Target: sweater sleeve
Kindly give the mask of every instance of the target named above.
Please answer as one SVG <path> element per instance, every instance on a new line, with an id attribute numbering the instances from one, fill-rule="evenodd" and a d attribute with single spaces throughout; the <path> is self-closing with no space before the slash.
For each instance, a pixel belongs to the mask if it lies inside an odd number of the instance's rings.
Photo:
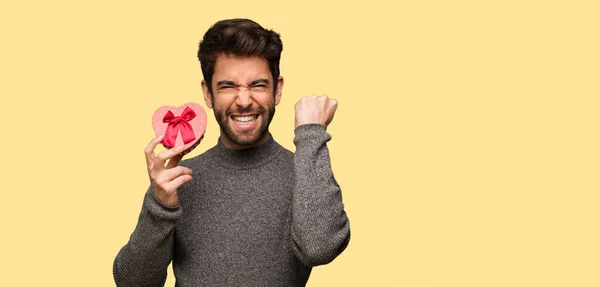
<path id="1" fill-rule="evenodd" d="M 182 211 L 180 206 L 174 207 L 169 207 L 165 206 L 155 197 L 150 189 L 145 195 L 141 211 L 137 225 L 128 242 L 120 251 L 114 260 L 113 269 L 113 274 L 116 285 L 120 287 L 133 286 L 164 286 L 167 274 L 167 268 L 171 261 L 174 243 L 174 232 L 177 219 L 181 217 Z"/>
<path id="2" fill-rule="evenodd" d="M 292 222 L 291 233 L 294 244 L 293 248 L 297 256 L 303 264 L 310 267 L 329 263 L 335 259 L 348 245 L 350 237 L 349 221 L 342 202 L 341 190 L 334 177 L 331 167 L 329 152 L 326 143 L 332 138 L 326 131 L 326 126 L 318 124 L 307 124 L 296 127 L 294 142 L 296 149 L 294 157 L 295 183 L 292 206 Z"/>

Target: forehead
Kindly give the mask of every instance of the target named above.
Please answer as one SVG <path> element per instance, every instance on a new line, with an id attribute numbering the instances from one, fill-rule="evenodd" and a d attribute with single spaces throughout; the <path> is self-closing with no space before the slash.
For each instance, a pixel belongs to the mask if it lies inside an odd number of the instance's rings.
<path id="1" fill-rule="evenodd" d="M 259 78 L 268 79 L 271 83 L 271 75 L 268 63 L 264 58 L 257 56 L 241 56 L 222 53 L 217 56 L 213 78 L 213 84 L 221 80 L 230 80 L 239 83 L 248 83 Z"/>

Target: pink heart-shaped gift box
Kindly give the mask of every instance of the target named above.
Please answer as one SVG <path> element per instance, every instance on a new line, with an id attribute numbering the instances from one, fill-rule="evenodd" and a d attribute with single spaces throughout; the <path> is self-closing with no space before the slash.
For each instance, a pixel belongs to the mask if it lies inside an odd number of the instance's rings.
<path id="1" fill-rule="evenodd" d="M 191 152 L 200 142 L 203 137 L 206 127 L 207 121 L 206 112 L 199 103 L 189 102 L 178 107 L 170 106 L 162 106 L 155 111 L 152 119 L 152 123 L 154 131 L 157 136 L 161 135 L 165 135 L 162 141 L 163 146 L 166 148 L 178 147 L 184 145 L 183 155 Z M 169 131 L 169 134 L 165 134 Z"/>

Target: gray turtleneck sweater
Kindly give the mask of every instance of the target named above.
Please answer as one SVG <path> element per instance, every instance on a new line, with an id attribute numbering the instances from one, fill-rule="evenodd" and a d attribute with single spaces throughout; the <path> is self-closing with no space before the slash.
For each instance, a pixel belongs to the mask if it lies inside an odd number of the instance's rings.
<path id="1" fill-rule="evenodd" d="M 331 139 L 324 125 L 309 124 L 296 127 L 294 142 L 296 149 L 295 155 L 271 139 L 261 146 L 245 150 L 229 150 L 220 143 L 203 154 L 179 163 L 193 170 L 193 180 L 181 186 L 178 190 L 180 205 L 176 207 L 165 207 L 147 190 L 137 225 L 129 241 L 119 252 L 114 262 L 113 273 L 117 286 L 164 286 L 168 265 L 172 261 L 177 286 L 305 286 L 313 266 L 329 263 L 346 248 L 350 237 L 349 222 L 345 212 L 340 188 L 333 175 L 326 143 Z"/>

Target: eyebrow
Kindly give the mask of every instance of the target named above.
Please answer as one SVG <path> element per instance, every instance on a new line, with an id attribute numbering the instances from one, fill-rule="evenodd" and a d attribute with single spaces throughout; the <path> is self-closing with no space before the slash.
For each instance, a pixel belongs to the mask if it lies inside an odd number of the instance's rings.
<path id="1" fill-rule="evenodd" d="M 218 84 L 216 86 L 218 87 L 227 85 L 228 86 L 236 86 L 236 84 L 232 81 L 227 80 L 223 80 L 216 83 Z"/>
<path id="2" fill-rule="evenodd" d="M 253 86 L 259 84 L 264 84 L 268 85 L 269 83 L 270 82 L 266 79 L 262 78 L 260 79 L 258 79 L 253 81 L 248 85 Z"/>

